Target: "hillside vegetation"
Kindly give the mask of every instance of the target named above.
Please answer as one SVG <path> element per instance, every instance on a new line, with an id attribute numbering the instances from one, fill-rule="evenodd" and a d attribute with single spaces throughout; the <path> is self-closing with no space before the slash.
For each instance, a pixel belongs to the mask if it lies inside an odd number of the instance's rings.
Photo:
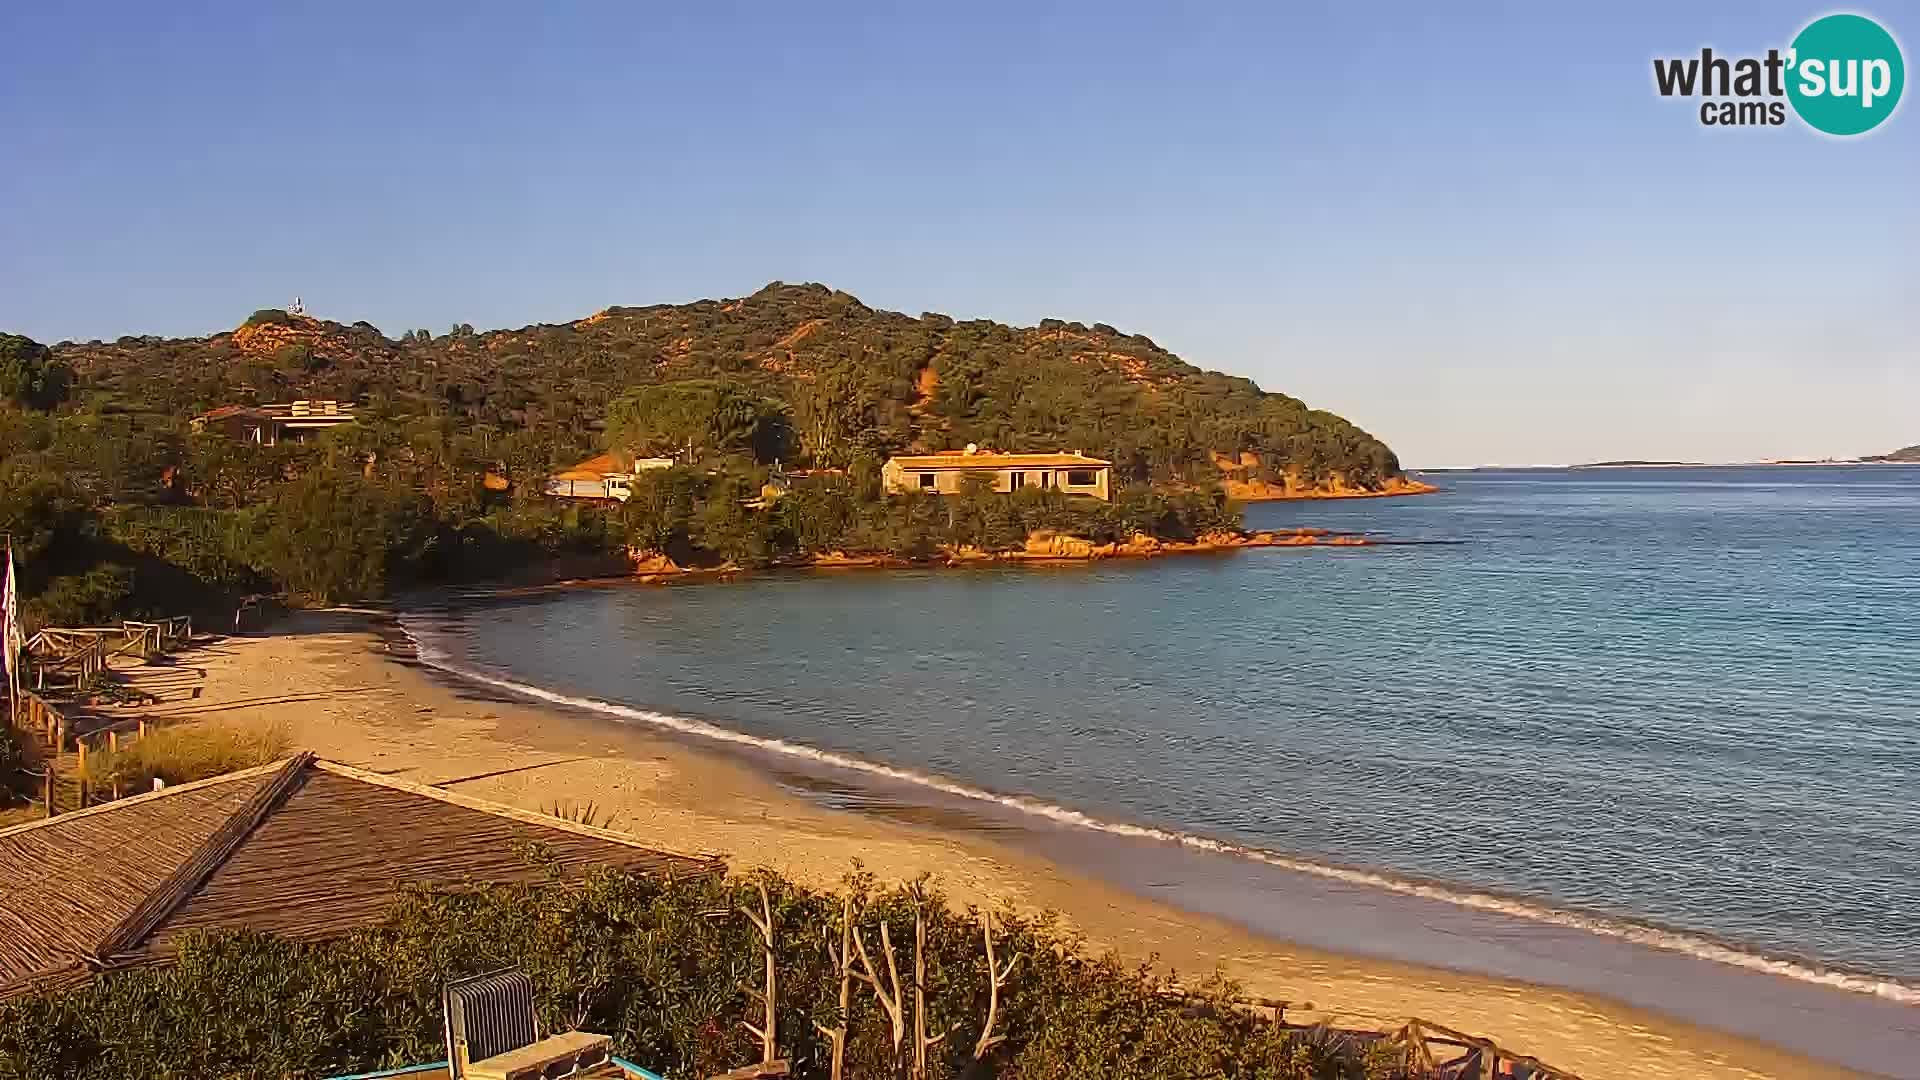
<path id="1" fill-rule="evenodd" d="M 1257 454 L 1270 472 L 1367 489 L 1400 473 L 1388 447 L 1343 419 L 1240 378 L 1199 370 L 1141 335 L 1053 320 L 1028 328 L 881 311 L 825 286 L 772 284 L 745 299 L 609 309 L 579 321 L 481 333 L 463 325 L 436 336 L 416 329 L 393 341 L 365 322 L 349 326 L 262 310 L 235 332 L 194 339 L 124 338 L 112 343 L 60 344 L 51 353 L 76 373 L 86 396 L 183 415 L 231 401 L 327 398 L 363 400 L 394 416 L 446 417 L 545 466 L 589 448 L 612 400 L 635 386 L 700 378 L 731 378 L 784 405 L 792 418 L 788 462 L 843 467 L 862 454 L 957 448 L 971 442 L 1007 449 L 1078 449 L 1114 460 L 1121 480 L 1212 482 L 1220 477 L 1212 455 Z"/>
<path id="2" fill-rule="evenodd" d="M 1048 321 L 1033 329 L 878 311 L 823 286 L 772 285 L 745 299 L 607 310 L 577 322 L 480 333 L 467 326 L 390 338 L 366 323 L 348 325 L 267 309 L 212 337 L 53 344 L 0 334 L 0 522 L 20 556 L 29 623 L 67 624 L 211 608 L 246 592 L 281 592 L 321 602 L 381 596 L 403 585 L 488 578 L 557 559 L 604 573 L 635 552 L 667 557 L 679 565 L 761 566 L 844 552 L 913 559 L 955 551 L 1015 550 L 1040 532 L 1110 543 L 1138 536 L 1186 540 L 1239 526 L 1236 498 L 1269 490 L 1361 493 L 1401 482 L 1388 447 L 1342 419 L 1240 379 L 1195 369 L 1146 339 L 1106 327 Z M 955 448 L 973 442 L 1009 450 L 1078 449 L 1116 461 L 1116 499 L 1108 504 L 1049 491 L 885 497 L 878 468 L 890 453 Z M 304 397 L 358 402 L 356 420 L 299 445 L 259 446 L 189 429 L 191 417 L 219 405 L 282 403 Z M 642 475 L 626 505 L 561 502 L 540 493 L 549 472 L 601 450 L 675 455 L 678 467 Z M 768 506 L 762 490 L 775 466 L 814 468 L 814 475 Z"/>

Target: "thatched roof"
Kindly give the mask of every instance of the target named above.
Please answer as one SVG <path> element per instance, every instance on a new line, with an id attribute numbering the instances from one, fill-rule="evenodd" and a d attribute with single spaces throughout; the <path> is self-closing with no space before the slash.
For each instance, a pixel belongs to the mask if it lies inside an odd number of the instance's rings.
<path id="1" fill-rule="evenodd" d="M 701 876 L 722 872 L 717 859 L 658 852 L 620 834 L 499 805 L 301 755 L 284 761 L 0 831 L 0 999 L 43 985 L 68 985 L 108 968 L 166 960 L 183 932 L 208 929 L 257 929 L 296 939 L 328 938 L 381 919 L 400 884 L 523 881 L 548 873 L 522 856 L 523 842 L 539 842 L 563 873 L 601 865 L 675 876 Z"/>

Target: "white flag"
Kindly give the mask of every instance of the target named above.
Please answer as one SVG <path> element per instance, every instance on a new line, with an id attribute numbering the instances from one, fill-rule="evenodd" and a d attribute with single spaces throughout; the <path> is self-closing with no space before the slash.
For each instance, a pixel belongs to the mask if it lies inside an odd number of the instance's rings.
<path id="1" fill-rule="evenodd" d="M 4 647 L 4 658 L 10 694 L 9 705 L 15 704 L 18 696 L 18 658 L 24 643 L 18 616 L 18 593 L 11 542 L 7 544 L 4 590 L 4 599 L 0 603 L 0 647 Z"/>

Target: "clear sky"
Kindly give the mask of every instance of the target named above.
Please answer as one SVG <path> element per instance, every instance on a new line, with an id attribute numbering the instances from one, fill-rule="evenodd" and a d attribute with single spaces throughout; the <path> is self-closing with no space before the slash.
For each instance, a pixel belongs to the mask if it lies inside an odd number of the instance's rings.
<path id="1" fill-rule="evenodd" d="M 511 326 L 576 318 L 604 306 L 744 295 L 772 280 L 827 282 L 879 307 L 1031 323 L 1049 315 L 1141 331 L 1196 364 L 1245 375 L 1345 415 L 1388 440 L 1410 466 L 1665 457 L 1711 460 L 1864 454 L 1920 441 L 1920 113 L 1912 100 L 1874 134 L 1841 142 L 1800 127 L 1716 130 L 1652 89 L 1653 56 L 1765 53 L 1828 7 L 1770 3 L 1603 5 L 1162 4 L 448 4 L 76 4 L 0 6 L 0 327 L 46 340 L 213 333 L 299 294 L 316 314 L 386 329 Z M 1919 62 L 1920 3 L 1854 9 L 1881 19 Z"/>

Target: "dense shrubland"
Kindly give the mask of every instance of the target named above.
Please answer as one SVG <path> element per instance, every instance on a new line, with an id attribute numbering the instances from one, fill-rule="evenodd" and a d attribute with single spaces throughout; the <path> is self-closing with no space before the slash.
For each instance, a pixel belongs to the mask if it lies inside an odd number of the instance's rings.
<path id="1" fill-rule="evenodd" d="M 763 938 L 746 913 L 762 912 L 756 883 L 741 880 L 668 883 L 603 870 L 575 888 L 536 885 L 403 894 L 385 924 L 324 944 L 296 944 L 252 934 L 195 938 L 175 966 L 111 974 L 87 988 L 26 998 L 0 1007 L 0 1080 L 127 1080 L 157 1077 L 287 1077 L 338 1074 L 444 1058 L 437 993 L 445 978 L 515 965 L 534 979 L 544 1029 L 583 1028 L 615 1036 L 618 1053 L 676 1079 L 703 1077 L 762 1059 L 763 1045 L 741 1021 L 762 1025 Z M 800 1078 L 829 1080 L 835 1031 L 844 1030 L 845 1078 L 863 1080 L 914 1076 L 915 906 L 923 925 L 927 1038 L 925 1077 L 1043 1080 L 1384 1078 L 1395 1070 L 1328 1032 L 1286 1029 L 1235 1007 L 1218 981 L 1179 994 L 1170 979 L 1108 959 L 1093 959 L 1049 920 L 998 915 L 992 928 L 1000 985 L 992 1032 L 984 1031 L 991 991 L 981 915 L 951 908 L 919 885 L 878 893 L 868 878 L 849 881 L 856 938 L 848 976 L 841 969 L 843 899 L 775 879 L 768 882 L 776 967 L 774 1045 Z M 885 921 L 900 978 L 891 980 L 879 926 Z M 900 1002 L 899 1028 L 884 1002 Z"/>
<path id="2" fill-rule="evenodd" d="M 415 329 L 392 341 L 368 324 L 319 323 L 270 309 L 257 312 L 239 332 L 195 339 L 129 338 L 54 346 L 50 357 L 76 372 L 89 396 L 137 408 L 186 415 L 226 401 L 332 398 L 371 401 L 421 427 L 445 417 L 447 431 L 485 446 L 485 456 L 549 465 L 590 447 L 613 402 L 640 387 L 725 379 L 782 407 L 792 434 L 781 455 L 790 463 L 845 467 L 863 454 L 881 457 L 915 446 L 935 451 L 975 442 L 1007 449 L 1079 449 L 1115 460 L 1121 479 L 1134 483 L 1211 482 L 1219 475 L 1209 455 L 1257 452 L 1265 470 L 1371 486 L 1399 472 L 1387 447 L 1346 421 L 1243 379 L 1196 369 L 1143 336 L 1051 319 L 1031 328 L 880 311 L 825 286 L 774 284 L 745 299 L 610 309 L 577 322 L 478 333 L 464 323 L 439 336 Z"/>

